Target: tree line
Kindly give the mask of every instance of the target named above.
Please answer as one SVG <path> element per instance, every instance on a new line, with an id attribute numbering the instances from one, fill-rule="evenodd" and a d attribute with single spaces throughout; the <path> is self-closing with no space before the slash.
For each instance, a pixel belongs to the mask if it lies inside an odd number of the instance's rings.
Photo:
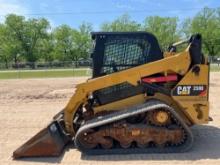
<path id="1" fill-rule="evenodd" d="M 9 63 L 13 63 L 16 64 L 22 62 L 29 62 L 33 64 L 34 69 L 34 62 L 52 62 L 57 61 L 61 62 L 68 61 L 77 61 L 81 59 L 85 60 L 89 59 L 90 50 L 92 45 L 90 34 L 93 29 L 91 23 L 83 23 L 76 29 L 66 25 L 62 25 L 52 29 L 50 23 L 47 19 L 43 18 L 35 19 L 37 18 L 31 18 L 27 19 L 23 16 L 12 14 L 10 14 L 5 17 L 4 23 L 0 24 L 0 63 L 4 63 L 7 69 Z M 157 38 L 162 49 L 165 50 L 171 44 L 183 38 L 187 38 L 192 34 L 197 33 L 201 33 L 203 38 L 203 50 L 206 55 L 215 56 L 220 54 L 220 8 L 213 9 L 205 7 L 192 18 L 187 18 L 183 20 L 179 20 L 178 17 L 168 17 L 152 16 L 146 17 L 142 23 L 139 23 L 131 19 L 131 17 L 127 14 L 122 15 L 111 22 L 104 22 L 100 27 L 100 31 L 145 31 L 153 33 Z"/>

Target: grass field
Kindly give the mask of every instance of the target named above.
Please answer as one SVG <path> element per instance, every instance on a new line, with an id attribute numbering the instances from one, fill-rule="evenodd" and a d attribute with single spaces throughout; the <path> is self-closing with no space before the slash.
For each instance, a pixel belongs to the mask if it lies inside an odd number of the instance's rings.
<path id="1" fill-rule="evenodd" d="M 47 78 L 64 77 L 75 77 L 86 76 L 90 76 L 91 74 L 91 70 L 87 68 L 83 68 L 79 69 L 62 69 L 44 70 L 18 70 L 0 71 L 0 79 L 17 79 L 22 78 L 20 79 L 27 78 Z M 216 72 L 220 71 L 220 66 L 216 65 L 218 64 L 214 64 L 212 65 L 211 66 L 211 70 L 212 72 Z"/>
<path id="2" fill-rule="evenodd" d="M 6 71 L 0 71 L 0 79 L 6 79 L 29 78 L 44 78 L 61 77 L 75 77 L 86 76 L 90 76 L 90 72 L 89 69 L 65 69 L 59 70 L 53 69 L 55 70 L 30 70 Z"/>
<path id="3" fill-rule="evenodd" d="M 216 71 L 214 72 L 218 71 L 216 72 L 220 71 L 220 64 L 219 66 L 216 64 L 212 64 L 210 70 L 212 71 Z"/>

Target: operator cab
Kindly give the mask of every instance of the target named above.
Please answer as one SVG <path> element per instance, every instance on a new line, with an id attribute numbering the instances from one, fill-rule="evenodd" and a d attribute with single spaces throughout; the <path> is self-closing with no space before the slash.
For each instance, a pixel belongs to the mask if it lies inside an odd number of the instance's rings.
<path id="1" fill-rule="evenodd" d="M 160 48 L 158 42 L 156 38 L 153 34 L 145 32 L 92 32 L 92 38 L 94 43 L 94 47 L 93 51 L 91 55 L 93 62 L 93 78 L 102 76 L 130 68 L 140 65 L 159 60 L 163 58 L 163 53 Z"/>
<path id="2" fill-rule="evenodd" d="M 152 34 L 145 32 L 96 32 L 92 34 L 94 48 L 91 55 L 93 62 L 93 78 L 111 74 L 119 71 L 124 70 L 151 62 L 159 60 L 163 58 L 163 53 L 160 48 L 156 37 Z M 96 101 L 101 105 L 105 104 L 126 98 L 137 95 L 137 94 L 144 93 L 144 89 L 141 85 L 135 86 L 126 82 L 119 84 L 98 90 L 93 92 L 93 95 Z"/>

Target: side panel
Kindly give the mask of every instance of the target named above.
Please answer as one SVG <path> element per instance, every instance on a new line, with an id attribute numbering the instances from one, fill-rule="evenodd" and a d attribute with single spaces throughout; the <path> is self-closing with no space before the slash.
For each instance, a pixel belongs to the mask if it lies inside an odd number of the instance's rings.
<path id="1" fill-rule="evenodd" d="M 121 109 L 127 108 L 131 106 L 139 104 L 143 104 L 144 103 L 146 99 L 144 94 L 139 94 L 141 95 L 132 96 L 134 97 L 129 97 L 125 99 L 113 102 L 114 103 L 110 103 L 102 106 L 94 107 L 94 112 L 96 113 L 107 110 L 110 111 L 115 111 Z"/>
<path id="2" fill-rule="evenodd" d="M 209 78 L 209 69 L 208 65 L 196 65 L 188 72 L 172 91 L 172 95 L 173 99 L 177 101 L 183 109 L 184 113 L 188 116 L 192 123 L 197 124 L 201 124 L 208 123 L 209 119 L 209 104 L 208 100 Z"/>

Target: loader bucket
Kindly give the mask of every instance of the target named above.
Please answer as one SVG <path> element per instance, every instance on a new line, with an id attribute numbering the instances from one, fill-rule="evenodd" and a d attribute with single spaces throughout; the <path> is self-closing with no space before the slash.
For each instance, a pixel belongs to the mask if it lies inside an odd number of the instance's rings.
<path id="1" fill-rule="evenodd" d="M 45 128 L 42 130 L 29 140 L 16 150 L 13 153 L 13 158 L 18 159 L 16 158 L 26 157 L 30 157 L 49 156 L 59 156 L 61 153 L 65 145 L 70 141 L 68 137 L 64 134 L 57 121 L 53 121 L 53 122 L 49 124 L 47 128 Z"/>

